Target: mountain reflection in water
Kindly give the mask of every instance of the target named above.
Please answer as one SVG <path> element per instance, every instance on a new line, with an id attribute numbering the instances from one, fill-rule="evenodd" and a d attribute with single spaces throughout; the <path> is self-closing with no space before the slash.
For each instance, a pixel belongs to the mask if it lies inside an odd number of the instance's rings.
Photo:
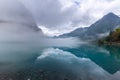
<path id="1" fill-rule="evenodd" d="M 52 48 L 47 48 L 42 51 L 40 51 L 32 49 L 23 50 L 26 52 L 24 53 L 16 53 L 18 47 L 13 47 L 16 48 L 16 51 L 14 52 L 3 54 L 0 55 L 0 80 L 119 80 L 119 76 L 120 62 L 119 54 L 120 50 L 118 46 L 102 46 L 92 45 L 88 44 L 90 45 L 80 45 L 79 47 L 75 48 Z M 9 48 L 8 51 L 10 51 Z M 28 52 L 26 51 L 29 50 Z"/>

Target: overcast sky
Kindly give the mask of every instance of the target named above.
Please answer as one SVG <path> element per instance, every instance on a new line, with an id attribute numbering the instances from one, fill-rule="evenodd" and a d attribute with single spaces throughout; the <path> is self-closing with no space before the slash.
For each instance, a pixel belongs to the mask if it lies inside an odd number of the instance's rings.
<path id="1" fill-rule="evenodd" d="M 114 12 L 115 14 L 120 15 L 120 0 L 22 0 L 25 5 L 32 13 L 38 25 L 38 26 L 42 28 L 46 34 L 51 35 L 58 35 L 63 33 L 68 32 L 78 27 L 87 27 L 99 19 L 104 15 L 110 12 Z"/>

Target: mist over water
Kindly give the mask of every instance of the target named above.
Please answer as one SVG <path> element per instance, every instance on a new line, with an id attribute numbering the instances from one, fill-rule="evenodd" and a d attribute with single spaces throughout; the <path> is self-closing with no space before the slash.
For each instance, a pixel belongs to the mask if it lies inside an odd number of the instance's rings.
<path id="1" fill-rule="evenodd" d="M 13 0 L 8 0 L 10 1 L 4 0 L 0 0 L 0 33 L 0 56 L 0 61 L 1 63 L 5 62 L 7 63 L 11 62 L 15 62 L 26 59 L 34 56 L 34 53 L 40 53 L 40 51 L 44 48 L 52 46 L 68 46 L 72 47 L 76 45 L 77 39 L 69 38 L 71 39 L 55 39 L 47 38 L 37 26 L 30 12 L 26 9 L 24 5 L 22 5 L 19 1 Z"/>
<path id="2" fill-rule="evenodd" d="M 88 43 L 80 41 L 79 39 L 75 38 L 47 38 L 36 25 L 36 24 L 33 18 L 27 9 L 19 2 L 15 0 L 8 0 L 10 1 L 4 0 L 0 0 L 0 51 L 0 80 L 117 80 L 118 77 L 120 73 L 119 70 L 114 74 L 111 74 L 104 69 L 93 61 L 90 57 L 87 57 L 83 56 L 83 57 L 75 55 L 74 53 L 77 52 L 78 54 L 82 52 L 87 53 L 79 50 L 91 51 L 90 52 L 90 54 L 94 53 L 91 48 L 97 52 L 107 53 L 109 55 L 111 51 L 110 51 L 106 49 L 96 48 L 92 46 L 88 49 L 82 47 L 78 47 L 84 45 L 88 44 Z M 71 52 L 66 50 L 60 49 L 62 48 L 67 48 L 73 51 L 75 51 Z"/>
<path id="3" fill-rule="evenodd" d="M 41 31 L 37 26 L 30 12 L 26 9 L 24 5 L 22 5 L 19 1 L 13 0 L 8 0 L 10 1 L 4 0 L 0 0 L 0 34 L 0 63 L 3 64 L 8 64 L 1 68 L 0 69 L 1 71 L 4 67 L 6 69 L 3 69 L 7 71 L 9 66 L 13 66 L 14 62 L 15 64 L 20 63 L 36 57 L 42 50 L 44 48 L 52 46 L 68 46 L 72 47 L 75 46 L 74 41 L 77 41 L 77 39 L 72 39 L 74 38 L 68 39 L 52 39 L 48 38 L 44 35 L 43 35 Z"/>
<path id="4" fill-rule="evenodd" d="M 37 63 L 41 64 L 40 65 L 39 67 L 42 67 L 44 69 L 50 71 L 48 70 L 52 71 L 56 71 L 59 78 L 56 79 L 60 80 L 64 80 L 64 78 L 67 78 L 69 80 L 113 80 L 117 79 L 106 71 L 104 70 L 99 66 L 93 62 L 89 59 L 85 58 L 80 58 L 76 56 L 69 52 L 64 51 L 57 48 L 56 49 L 52 48 L 50 48 L 45 50 L 44 50 L 42 54 L 42 55 L 37 58 Z M 49 76 L 53 76 L 55 79 L 56 72 L 55 74 L 53 73 Z M 50 80 L 52 80 L 51 78 Z"/>

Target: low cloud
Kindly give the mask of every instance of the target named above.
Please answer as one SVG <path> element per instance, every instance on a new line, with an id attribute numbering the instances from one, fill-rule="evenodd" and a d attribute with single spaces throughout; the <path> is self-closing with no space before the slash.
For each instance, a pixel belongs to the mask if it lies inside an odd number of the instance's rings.
<path id="1" fill-rule="evenodd" d="M 44 26 L 44 27 L 49 29 L 50 30 L 47 34 L 51 33 L 53 29 L 54 33 L 53 35 L 57 34 L 61 34 L 73 30 L 78 27 L 87 27 L 91 24 L 95 22 L 95 21 L 99 19 L 104 15 L 110 12 L 113 12 L 119 15 L 120 10 L 119 6 L 120 2 L 119 0 L 99 0 L 101 1 L 95 0 L 43 0 L 45 1 L 41 0 L 34 1 L 32 0 L 22 0 L 22 1 L 26 6 L 32 13 L 39 27 Z"/>

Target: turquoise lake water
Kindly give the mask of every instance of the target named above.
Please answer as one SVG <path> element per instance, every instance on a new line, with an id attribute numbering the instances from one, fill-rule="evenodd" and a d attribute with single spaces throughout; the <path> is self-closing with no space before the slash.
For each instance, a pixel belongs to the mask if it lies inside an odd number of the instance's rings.
<path id="1" fill-rule="evenodd" d="M 27 53 L 17 53 L 19 54 L 14 53 L 10 53 L 9 56 L 6 52 L 6 55 L 2 54 L 0 56 L 0 80 L 119 80 L 118 76 L 114 76 L 116 73 L 120 71 L 120 47 L 118 46 L 104 46 L 88 44 L 83 44 L 85 45 L 79 45 L 79 46 L 74 48 L 62 47 L 54 47 L 46 48 L 38 52 L 37 50 L 36 53 L 28 53 L 32 51 L 32 50 L 28 52 L 24 51 Z"/>
<path id="2" fill-rule="evenodd" d="M 111 46 L 107 45 L 109 46 L 105 45 L 107 46 L 92 45 L 83 45 L 77 48 L 67 49 L 68 48 L 62 50 L 68 51 L 77 56 L 77 57 L 81 57 L 88 58 L 90 59 L 98 65 L 100 66 L 107 71 L 112 74 L 113 74 L 117 71 L 120 70 L 120 46 Z"/>

